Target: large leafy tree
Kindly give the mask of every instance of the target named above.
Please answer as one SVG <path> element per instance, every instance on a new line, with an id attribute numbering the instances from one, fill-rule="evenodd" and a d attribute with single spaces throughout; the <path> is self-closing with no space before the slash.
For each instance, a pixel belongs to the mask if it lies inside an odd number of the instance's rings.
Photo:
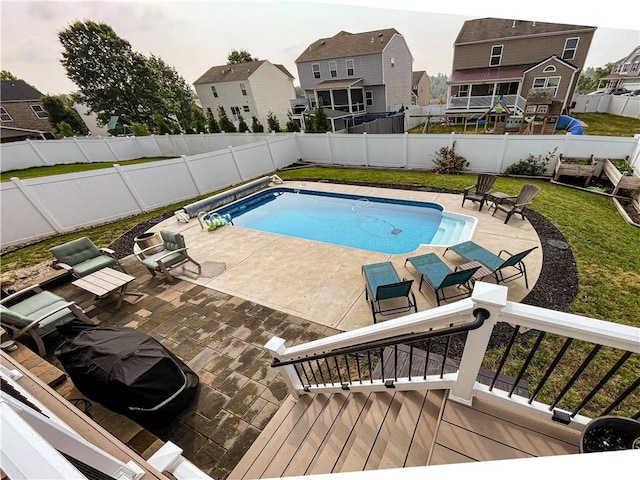
<path id="1" fill-rule="evenodd" d="M 6 70 L 1 70 L 0 73 L 0 80 L 11 80 L 16 81 L 14 80 L 19 80 L 17 77 L 10 72 Z"/>
<path id="2" fill-rule="evenodd" d="M 250 53 L 244 50 L 232 50 L 229 54 L 227 58 L 227 64 L 236 64 L 257 61 L 258 59 L 257 57 L 253 57 Z"/>
<path id="3" fill-rule="evenodd" d="M 148 58 L 133 50 L 129 42 L 119 37 L 109 25 L 88 21 L 76 21 L 57 34 L 63 48 L 61 64 L 65 67 L 68 76 L 79 88 L 78 99 L 88 105 L 102 123 L 107 123 L 112 115 L 119 115 L 123 124 L 145 123 L 155 130 L 158 126 L 156 122 L 158 118 L 171 119 L 174 115 L 188 126 L 191 120 L 190 100 L 192 96 L 190 88 L 174 69 L 157 57 Z"/>

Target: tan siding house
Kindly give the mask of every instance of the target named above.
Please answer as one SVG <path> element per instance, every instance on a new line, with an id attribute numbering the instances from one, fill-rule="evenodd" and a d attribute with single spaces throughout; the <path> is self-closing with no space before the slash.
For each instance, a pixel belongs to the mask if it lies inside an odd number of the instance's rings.
<path id="1" fill-rule="evenodd" d="M 412 84 L 412 105 L 425 106 L 430 104 L 431 90 L 431 86 L 429 77 L 425 71 L 414 71 L 412 77 L 413 77 Z"/>
<path id="2" fill-rule="evenodd" d="M 218 106 L 223 107 L 228 116 L 237 125 L 241 114 L 248 125 L 251 125 L 251 120 L 254 115 L 266 129 L 267 123 L 267 115 L 271 112 L 278 120 L 281 126 L 285 125 L 290 107 L 290 101 L 296 97 L 293 81 L 293 77 L 284 66 L 273 64 L 267 60 L 258 61 L 212 67 L 193 83 L 205 114 L 210 111 L 218 118 Z"/>
<path id="3" fill-rule="evenodd" d="M 525 97 L 531 88 L 555 88 L 554 101 L 562 102 L 562 108 L 566 109 L 576 87 L 579 76 L 583 68 L 596 27 L 492 18 L 483 18 L 465 22 L 454 44 L 453 70 L 448 82 L 449 97 L 447 107 L 447 113 L 454 116 L 458 114 L 462 117 L 485 112 L 502 100 L 515 115 L 521 115 L 526 101 Z"/>

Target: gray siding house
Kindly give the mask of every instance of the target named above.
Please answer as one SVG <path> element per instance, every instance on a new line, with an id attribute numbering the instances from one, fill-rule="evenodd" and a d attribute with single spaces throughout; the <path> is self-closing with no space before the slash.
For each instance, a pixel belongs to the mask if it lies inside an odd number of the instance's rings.
<path id="1" fill-rule="evenodd" d="M 453 70 L 448 81 L 448 93 L 447 114 L 465 116 L 486 112 L 501 100 L 516 115 L 522 114 L 526 101 L 525 97 L 530 89 L 551 88 L 555 90 L 554 101 L 561 102 L 564 111 L 568 107 L 586 59 L 596 27 L 492 18 L 483 18 L 464 22 L 454 44 Z"/>
<path id="2" fill-rule="evenodd" d="M 367 114 L 380 114 L 397 110 L 412 103 L 412 68 L 413 58 L 403 36 L 394 28 L 353 34 L 343 30 L 332 37 L 319 39 L 308 46 L 296 60 L 296 64 L 301 88 L 306 92 L 308 110 L 313 110 L 320 102 L 336 129 L 341 129 L 348 123 L 348 119 Z"/>
<path id="3" fill-rule="evenodd" d="M 640 89 L 640 46 L 637 46 L 625 57 L 615 62 L 610 74 L 600 79 L 598 88 L 610 89 L 617 88 L 625 88 L 629 90 L 633 90 Z"/>

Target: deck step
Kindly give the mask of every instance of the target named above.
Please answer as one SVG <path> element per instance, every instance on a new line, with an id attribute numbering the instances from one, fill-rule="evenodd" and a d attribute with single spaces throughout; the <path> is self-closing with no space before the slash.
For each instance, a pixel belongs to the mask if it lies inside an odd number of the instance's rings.
<path id="1" fill-rule="evenodd" d="M 442 391 L 392 391 L 366 394 L 348 392 L 329 395 L 304 396 L 297 402 L 287 401 L 267 426 L 230 475 L 233 479 L 270 478 L 380 469 L 427 464 L 434 440 L 438 420 L 445 395 Z"/>

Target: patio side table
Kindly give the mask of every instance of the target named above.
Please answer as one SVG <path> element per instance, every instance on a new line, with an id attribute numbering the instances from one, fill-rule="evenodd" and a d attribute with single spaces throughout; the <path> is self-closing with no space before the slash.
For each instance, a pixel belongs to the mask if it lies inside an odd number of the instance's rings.
<path id="1" fill-rule="evenodd" d="M 495 208 L 495 206 L 501 204 L 506 200 L 512 198 L 517 198 L 517 196 L 512 195 L 501 192 L 494 192 L 489 194 L 488 193 L 487 201 L 492 203 L 491 204 L 488 209 L 488 212 L 491 208 Z"/>
<path id="2" fill-rule="evenodd" d="M 121 307 L 124 296 L 127 295 L 139 297 L 144 295 L 140 293 L 127 292 L 127 287 L 135 278 L 135 277 L 107 267 L 78 279 L 72 282 L 72 284 L 95 295 L 97 300 L 106 296 L 114 292 L 118 291 L 118 297 L 116 309 Z"/>

